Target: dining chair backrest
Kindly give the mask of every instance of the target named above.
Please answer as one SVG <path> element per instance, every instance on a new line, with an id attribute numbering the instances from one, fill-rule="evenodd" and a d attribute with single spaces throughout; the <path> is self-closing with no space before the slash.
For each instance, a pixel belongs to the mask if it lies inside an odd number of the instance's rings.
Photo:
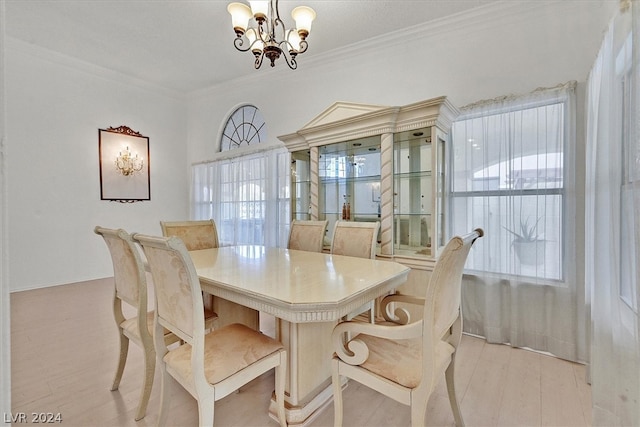
<path id="1" fill-rule="evenodd" d="M 176 236 L 183 240 L 185 245 L 189 251 L 193 250 L 197 250 L 215 248 L 219 247 L 219 242 L 216 225 L 213 219 L 207 220 L 173 221 L 161 221 L 162 234 L 166 237 L 172 236 Z"/>
<path id="2" fill-rule="evenodd" d="M 322 252 L 325 232 L 327 227 L 328 221 L 298 220 L 292 220 L 288 243 L 288 249 L 300 250 L 314 252 Z"/>
<path id="3" fill-rule="evenodd" d="M 433 339 L 440 339 L 460 316 L 461 296 L 461 285 L 464 266 L 470 250 L 474 242 L 484 234 L 482 229 L 476 229 L 472 233 L 462 236 L 458 236 L 451 238 L 439 256 L 430 277 L 425 300 L 424 313 L 424 326 L 433 328 Z"/>
<path id="4" fill-rule="evenodd" d="M 136 234 L 132 237 L 142 245 L 152 274 L 156 299 L 157 322 L 189 344 L 194 344 L 194 334 L 199 334 L 200 341 L 204 339 L 204 313 L 202 309 L 203 301 L 198 278 L 192 261 L 182 240 L 176 236 L 166 237 L 147 236 Z M 156 343 L 156 351 L 158 351 L 158 343 Z"/>
<path id="5" fill-rule="evenodd" d="M 129 234 L 124 229 L 110 229 L 97 226 L 94 230 L 95 233 L 103 237 L 111 255 L 114 273 L 115 297 L 124 301 L 137 309 L 139 315 L 146 315 L 147 307 L 147 285 L 143 261 L 138 249 Z"/>
<path id="6" fill-rule="evenodd" d="M 375 259 L 377 238 L 380 225 L 380 221 L 370 222 L 364 222 L 344 221 L 338 220 L 335 224 L 332 238 L 331 249 L 332 254 Z"/>

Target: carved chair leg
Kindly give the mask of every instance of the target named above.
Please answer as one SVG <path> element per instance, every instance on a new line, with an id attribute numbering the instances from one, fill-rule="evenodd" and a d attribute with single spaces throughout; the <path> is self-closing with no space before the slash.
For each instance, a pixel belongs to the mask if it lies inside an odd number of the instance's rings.
<path id="1" fill-rule="evenodd" d="M 449 399 L 453 413 L 456 427 L 464 427 L 464 423 L 460 409 L 459 403 L 456 396 L 455 389 L 454 375 L 455 359 L 455 353 L 453 353 L 451 357 L 451 361 L 445 373 L 445 377 Z"/>
<path id="2" fill-rule="evenodd" d="M 119 358 L 113 382 L 112 381 L 111 391 L 114 391 L 118 389 L 123 373 L 125 367 L 128 351 L 129 343 L 129 339 L 122 333 L 122 329 L 119 328 L 119 334 L 120 342 L 119 348 L 120 346 Z"/>
<path id="3" fill-rule="evenodd" d="M 424 427 L 426 418 L 426 411 L 428 402 L 430 395 L 423 399 L 414 399 L 412 396 L 411 402 L 411 406 L 410 410 L 411 416 L 411 427 Z"/>
<path id="4" fill-rule="evenodd" d="M 198 400 L 199 424 L 199 426 L 213 426 L 214 422 L 214 417 L 215 405 L 213 399 L 204 399 L 202 400 Z"/>
<path id="5" fill-rule="evenodd" d="M 152 348 L 150 349 L 145 349 L 144 372 L 143 384 L 137 413 L 134 421 L 138 421 L 146 416 L 146 410 L 152 389 L 155 371 L 155 359 L 156 361 L 155 353 Z"/>
<path id="6" fill-rule="evenodd" d="M 171 395 L 171 391 L 174 381 L 172 377 L 168 374 L 164 365 L 164 362 L 160 361 L 162 370 L 161 371 L 161 396 L 159 413 L 158 420 L 158 427 L 165 426 L 167 421 L 168 411 L 170 405 Z"/>

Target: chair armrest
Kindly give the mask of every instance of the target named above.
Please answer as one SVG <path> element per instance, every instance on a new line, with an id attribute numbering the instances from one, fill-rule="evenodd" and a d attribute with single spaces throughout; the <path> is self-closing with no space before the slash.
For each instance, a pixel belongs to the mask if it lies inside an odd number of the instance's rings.
<path id="1" fill-rule="evenodd" d="M 396 308 L 393 313 L 389 313 L 389 303 L 398 302 L 419 305 L 424 305 L 425 301 L 425 298 L 418 297 L 410 295 L 397 294 L 393 294 L 384 297 L 380 303 L 380 309 L 385 320 L 403 325 L 410 323 L 410 317 L 408 311 L 403 308 Z"/>
<path id="2" fill-rule="evenodd" d="M 422 321 L 418 321 L 407 325 L 392 326 L 359 322 L 346 321 L 338 324 L 334 329 L 332 335 L 332 341 L 335 353 L 343 361 L 352 365 L 359 365 L 365 362 L 369 355 L 369 350 L 365 343 L 356 337 L 346 342 L 345 337 L 348 332 L 352 336 L 359 334 L 364 334 L 377 337 L 395 340 L 417 338 L 422 336 Z"/>

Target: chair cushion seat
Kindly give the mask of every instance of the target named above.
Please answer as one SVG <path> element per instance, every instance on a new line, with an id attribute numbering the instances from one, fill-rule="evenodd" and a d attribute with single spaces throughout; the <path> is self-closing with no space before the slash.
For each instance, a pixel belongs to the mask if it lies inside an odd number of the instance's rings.
<path id="1" fill-rule="evenodd" d="M 261 359 L 283 349 L 281 343 L 244 325 L 238 324 L 231 324 L 215 330 L 205 335 L 205 346 L 204 355 L 205 377 L 210 384 L 216 384 Z M 192 346 L 187 343 L 177 348 L 169 351 L 164 358 L 167 368 L 191 383 L 193 382 L 191 359 Z"/>
<path id="2" fill-rule="evenodd" d="M 396 383 L 408 388 L 414 388 L 419 385 L 422 375 L 422 338 L 393 340 L 363 334 L 359 334 L 354 338 L 363 341 L 369 349 L 369 357 L 360 367 Z M 441 367 L 446 366 L 455 350 L 453 346 L 448 343 L 441 341 L 436 345 L 435 354 L 436 371 Z"/>

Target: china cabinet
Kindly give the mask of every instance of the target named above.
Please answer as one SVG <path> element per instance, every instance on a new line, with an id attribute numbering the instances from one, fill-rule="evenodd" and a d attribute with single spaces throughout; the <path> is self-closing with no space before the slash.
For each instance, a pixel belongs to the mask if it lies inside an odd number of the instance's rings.
<path id="1" fill-rule="evenodd" d="M 398 107 L 336 102 L 297 132 L 279 137 L 292 154 L 292 205 L 293 219 L 329 220 L 326 242 L 330 241 L 334 223 L 338 220 L 365 221 L 381 221 L 378 256 L 391 258 L 416 268 L 429 269 L 445 241 L 445 177 L 451 124 L 458 112 L 445 96 Z"/>

